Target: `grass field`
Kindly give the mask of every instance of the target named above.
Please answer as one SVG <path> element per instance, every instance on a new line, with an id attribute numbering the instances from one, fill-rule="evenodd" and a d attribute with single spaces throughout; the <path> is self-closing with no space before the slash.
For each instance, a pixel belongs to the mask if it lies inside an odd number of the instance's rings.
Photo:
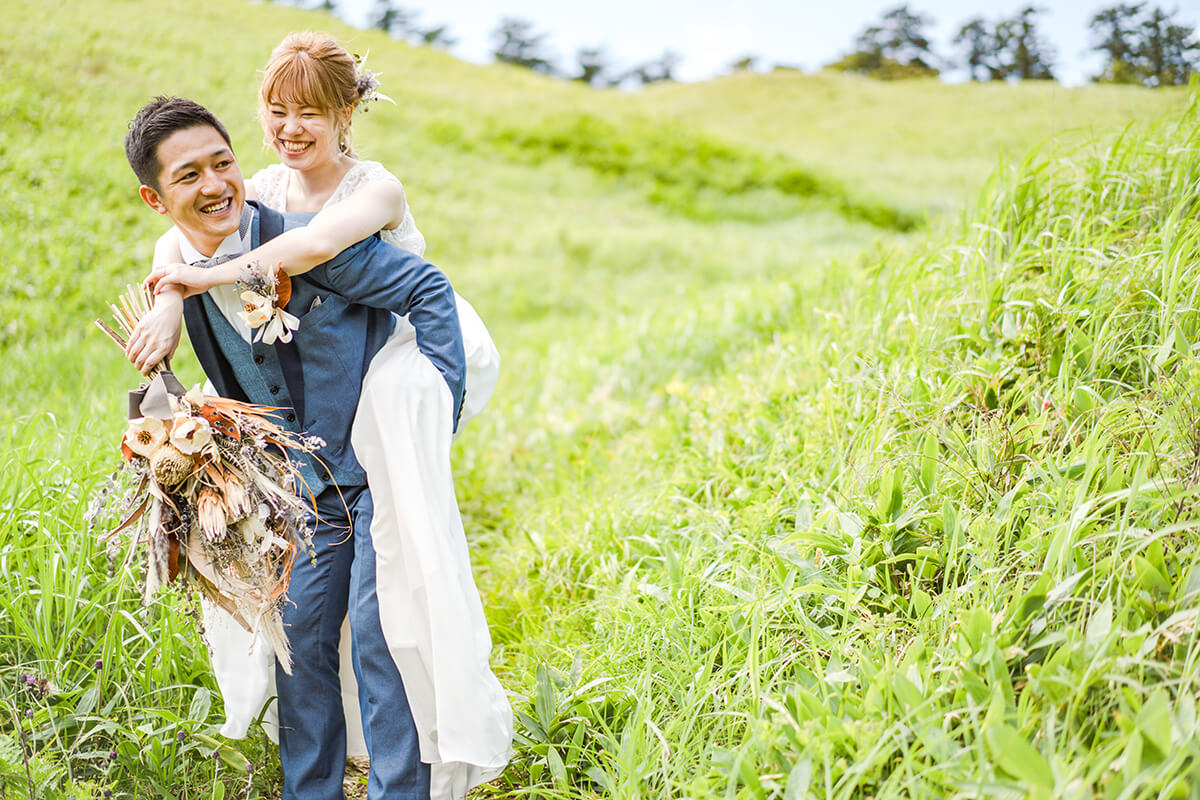
<path id="1" fill-rule="evenodd" d="M 1195 550 L 1200 459 L 1197 280 L 1200 263 L 1200 94 L 1110 87 L 885 85 L 831 75 L 743 75 L 634 93 L 598 92 L 503 67 L 478 68 L 295 9 L 247 3 L 14 3 L 4 13 L 15 34 L 0 41 L 1 277 L 0 438 L 0 795 L 7 797 L 277 797 L 278 760 L 261 734 L 239 743 L 215 737 L 222 710 L 185 597 L 139 607 L 137 567 L 110 561 L 82 521 L 89 493 L 112 467 L 132 370 L 90 324 L 110 298 L 143 274 L 162 220 L 141 205 L 119 146 L 129 117 L 153 93 L 184 93 L 210 106 L 227 122 L 247 175 L 270 161 L 252 119 L 256 71 L 287 30 L 325 28 L 371 59 L 396 107 L 381 105 L 355 122 L 357 146 L 401 175 L 429 251 L 490 325 L 505 361 L 493 404 L 454 447 L 458 491 L 496 647 L 493 661 L 518 710 L 518 757 L 484 796 L 561 798 L 1044 797 L 1198 797 L 1200 759 L 1196 719 L 1200 561 Z M 185 382 L 201 378 L 193 358 L 175 364 Z M 31 673 L 51 684 L 19 685 Z"/>

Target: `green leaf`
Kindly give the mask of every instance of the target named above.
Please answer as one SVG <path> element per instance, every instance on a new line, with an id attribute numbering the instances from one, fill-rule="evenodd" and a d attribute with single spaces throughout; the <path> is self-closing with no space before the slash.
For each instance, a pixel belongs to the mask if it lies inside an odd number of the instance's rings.
<path id="1" fill-rule="evenodd" d="M 249 762 L 238 750 L 206 734 L 196 733 L 195 738 L 214 748 L 216 755 L 236 772 L 241 775 L 246 775 Z"/>
<path id="2" fill-rule="evenodd" d="M 1140 585 L 1147 590 L 1157 591 L 1168 595 L 1172 589 L 1165 578 L 1153 564 L 1141 555 L 1135 555 L 1132 560 Z"/>
<path id="3" fill-rule="evenodd" d="M 552 776 L 558 788 L 566 788 L 569 786 L 566 769 L 564 764 L 556 749 L 552 746 L 548 747 L 546 757 L 548 766 Z"/>
<path id="4" fill-rule="evenodd" d="M 785 790 L 784 800 L 802 800 L 808 793 L 808 789 L 811 783 L 813 768 L 811 758 L 802 758 L 790 770 Z"/>
<path id="5" fill-rule="evenodd" d="M 1138 730 L 1149 743 L 1157 749 L 1160 755 L 1165 756 L 1171 751 L 1171 717 L 1170 704 L 1165 689 L 1156 689 L 1135 717 L 1135 723 Z"/>
<path id="6" fill-rule="evenodd" d="M 204 721 L 207 719 L 211 705 L 211 691 L 203 686 L 197 689 L 191 703 L 188 714 L 189 719 L 197 721 Z"/>
<path id="7" fill-rule="evenodd" d="M 74 713 L 77 717 L 88 716 L 95 708 L 98 700 L 99 688 L 96 684 L 86 690 L 81 696 L 74 709 Z"/>
<path id="8" fill-rule="evenodd" d="M 1028 741 L 1009 725 L 993 719 L 985 729 L 985 740 L 998 766 L 1009 774 L 1030 786 L 1048 791 L 1053 790 L 1055 785 L 1053 773 L 1043 757 Z"/>
<path id="9" fill-rule="evenodd" d="M 609 775 L 597 766 L 592 766 L 587 768 L 585 773 L 590 780 L 603 788 L 608 795 L 612 795 L 615 791 L 613 782 Z"/>
<path id="10" fill-rule="evenodd" d="M 925 434 L 922 449 L 922 458 L 920 472 L 920 478 L 922 487 L 927 494 L 933 494 L 936 489 L 936 481 L 939 451 L 938 442 L 934 432 L 930 431 Z"/>
<path id="11" fill-rule="evenodd" d="M 1113 610 L 1111 600 L 1105 599 L 1088 620 L 1085 631 L 1085 641 L 1088 651 L 1095 653 L 1103 643 L 1111 631 Z"/>
<path id="12" fill-rule="evenodd" d="M 542 727 L 548 734 L 551 729 L 556 715 L 555 693 L 549 669 L 544 665 L 540 665 L 536 670 L 535 712 Z"/>

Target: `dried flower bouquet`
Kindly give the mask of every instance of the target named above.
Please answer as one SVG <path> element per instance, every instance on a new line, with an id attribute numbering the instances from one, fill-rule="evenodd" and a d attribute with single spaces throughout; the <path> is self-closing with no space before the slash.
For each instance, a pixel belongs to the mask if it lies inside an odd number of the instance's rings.
<path id="1" fill-rule="evenodd" d="M 93 500 L 89 521 L 113 505 L 122 521 L 103 538 L 115 544 L 120 533 L 130 551 L 143 543 L 148 553 L 144 596 L 148 600 L 158 588 L 177 580 L 222 607 L 249 632 L 262 632 L 287 672 L 291 669 L 290 651 L 280 612 L 296 555 L 310 552 L 309 506 L 298 494 L 304 482 L 288 453 L 313 452 L 324 443 L 317 438 L 296 435 L 272 422 L 274 409 L 201 393 L 199 386 L 187 392 L 163 362 L 152 368 L 149 382 L 130 394 L 130 420 L 120 447 L 125 463 Z M 151 298 L 144 288 L 130 289 L 112 309 L 123 336 L 97 319 L 97 325 L 122 347 L 139 319 L 150 310 Z"/>

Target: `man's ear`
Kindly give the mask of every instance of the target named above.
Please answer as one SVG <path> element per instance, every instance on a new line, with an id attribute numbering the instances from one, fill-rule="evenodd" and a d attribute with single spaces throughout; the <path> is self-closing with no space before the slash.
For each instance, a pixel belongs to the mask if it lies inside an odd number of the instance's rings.
<path id="1" fill-rule="evenodd" d="M 139 187 L 139 194 L 145 203 L 160 214 L 168 214 L 167 209 L 160 196 L 157 190 L 144 184 Z"/>

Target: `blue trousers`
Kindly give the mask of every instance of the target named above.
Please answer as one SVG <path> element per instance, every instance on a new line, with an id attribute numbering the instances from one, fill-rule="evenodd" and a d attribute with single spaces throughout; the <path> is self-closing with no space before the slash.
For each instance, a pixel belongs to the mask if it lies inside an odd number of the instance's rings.
<path id="1" fill-rule="evenodd" d="M 343 487 L 340 497 L 336 487 L 329 487 L 316 498 L 317 525 L 313 538 L 317 566 L 301 555 L 292 573 L 283 619 L 293 652 L 293 674 L 289 676 L 276 666 L 280 732 L 279 741 L 284 777 L 282 800 L 344 800 L 343 784 L 346 755 L 346 734 L 340 687 L 338 647 L 342 622 L 349 611 L 353 662 L 370 765 L 368 792 L 369 800 L 429 800 L 430 767 L 420 761 L 417 736 L 401 678 L 383 638 L 376 592 L 375 554 L 370 535 L 373 504 L 367 487 Z"/>

